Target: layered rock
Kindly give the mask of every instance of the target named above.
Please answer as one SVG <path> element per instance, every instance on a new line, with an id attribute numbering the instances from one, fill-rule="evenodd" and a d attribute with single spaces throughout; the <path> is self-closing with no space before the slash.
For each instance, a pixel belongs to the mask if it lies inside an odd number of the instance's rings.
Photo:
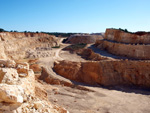
<path id="1" fill-rule="evenodd" d="M 149 73 L 150 62 L 148 61 L 133 61 L 119 60 L 117 61 L 108 61 L 90 62 L 78 62 L 62 61 L 58 62 L 60 63 L 55 63 L 54 69 L 56 73 L 67 78 L 75 81 L 82 82 L 89 84 L 96 84 L 104 86 L 122 86 L 120 85 L 127 86 L 133 86 L 137 87 L 150 88 L 150 71 Z"/>
<path id="2" fill-rule="evenodd" d="M 105 35 L 104 39 L 114 41 L 121 43 L 136 44 L 150 44 L 150 33 L 148 32 L 149 33 L 145 32 L 137 32 L 135 33 L 125 32 L 118 29 L 106 29 Z"/>
<path id="3" fill-rule="evenodd" d="M 93 50 L 88 48 L 86 49 L 81 49 L 75 52 L 83 58 L 87 60 L 98 61 L 102 60 L 106 60 L 109 58 L 99 55 L 101 54 L 98 54 L 93 51 L 91 51 Z"/>
<path id="4" fill-rule="evenodd" d="M 103 39 L 103 36 L 101 35 L 73 35 L 71 36 L 70 36 L 66 42 L 66 43 L 77 44 L 83 43 L 88 44 L 95 43 L 97 39 L 98 40 Z"/>
<path id="5" fill-rule="evenodd" d="M 37 93 L 34 92 L 36 92 L 35 87 L 39 89 L 36 85 L 35 77 L 34 72 L 30 69 L 29 68 L 29 64 L 27 63 L 15 63 L 14 61 L 10 60 L 2 60 L 1 58 L 0 63 L 1 64 L 0 71 L 0 113 L 36 113 L 45 113 L 43 112 L 52 113 L 67 113 L 67 110 L 58 106 L 55 106 L 53 105 L 44 98 L 44 100 L 37 97 Z M 40 88 L 39 93 L 42 92 Z"/>
<path id="6" fill-rule="evenodd" d="M 42 33 L 22 33 L 6 32 L 2 32 L 1 34 L 0 32 L 0 37 L 1 39 L 0 44 L 1 50 L 0 48 L 1 53 L 0 58 L 4 58 L 5 59 L 9 58 L 14 59 L 18 59 L 27 57 L 28 55 L 27 53 L 31 50 L 36 50 L 37 47 L 46 47 L 48 48 L 54 46 L 58 46 L 60 41 L 61 40 L 55 37 L 55 36 Z"/>
<path id="7" fill-rule="evenodd" d="M 97 40 L 95 44 L 95 46 L 101 49 L 108 51 L 108 52 L 116 55 L 123 56 L 134 59 L 148 60 L 150 59 L 150 55 L 149 51 L 150 47 L 150 33 L 140 32 L 134 33 L 130 33 L 124 32 L 120 30 L 112 29 L 107 29 L 106 31 L 104 40 Z"/>
<path id="8" fill-rule="evenodd" d="M 95 45 L 97 48 L 108 51 L 108 52 L 113 54 L 116 55 L 123 56 L 133 59 L 149 60 L 150 59 L 150 55 L 149 51 L 150 49 L 150 45 L 135 45 L 127 44 L 117 43 L 109 41 L 104 40 L 100 40 L 96 42 Z"/>
<path id="9" fill-rule="evenodd" d="M 53 35 L 49 35 L 44 33 L 38 33 L 26 32 L 28 33 L 22 32 L 1 32 L 0 35 L 1 41 L 11 40 L 14 39 L 18 39 L 26 37 L 50 37 Z"/>

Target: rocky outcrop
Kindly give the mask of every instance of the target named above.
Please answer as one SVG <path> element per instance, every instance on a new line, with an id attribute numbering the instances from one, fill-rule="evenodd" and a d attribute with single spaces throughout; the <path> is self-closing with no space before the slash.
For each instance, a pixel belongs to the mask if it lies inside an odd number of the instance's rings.
<path id="1" fill-rule="evenodd" d="M 127 44 L 117 43 L 109 41 L 104 40 L 100 40 L 96 42 L 95 45 L 97 48 L 108 51 L 108 52 L 113 54 L 116 55 L 123 56 L 133 59 L 149 60 L 150 58 L 150 52 L 149 54 L 150 45 L 135 45 Z"/>
<path id="2" fill-rule="evenodd" d="M 51 48 L 53 46 L 58 46 L 60 41 L 60 39 L 55 37 L 55 36 L 42 33 L 24 33 L 8 32 L 4 32 L 0 33 L 0 39 L 1 37 L 0 46 L 1 50 L 0 48 L 1 53 L 0 58 L 6 59 L 8 58 L 17 60 L 15 59 L 21 59 L 27 57 L 28 57 L 28 53 L 31 53 L 28 51 L 36 50 L 36 48 L 40 47 L 47 48 Z"/>
<path id="3" fill-rule="evenodd" d="M 40 75 L 39 79 L 42 80 L 47 83 L 53 85 L 61 85 L 68 86 L 72 86 L 72 83 L 69 81 L 61 80 L 61 79 L 51 75 L 52 74 L 48 73 L 47 69 L 43 67 L 42 69 L 41 76 Z"/>
<path id="4" fill-rule="evenodd" d="M 103 36 L 101 35 L 74 35 L 70 36 L 67 40 L 66 43 L 76 44 L 85 43 L 83 44 L 88 44 L 95 43 L 97 39 L 98 40 L 103 39 Z"/>
<path id="5" fill-rule="evenodd" d="M 28 37 L 50 37 L 53 35 L 49 35 L 44 33 L 38 33 L 26 32 L 28 33 L 22 32 L 1 32 L 0 35 L 1 41 L 5 41 L 10 40 L 23 38 Z"/>
<path id="6" fill-rule="evenodd" d="M 138 34 L 141 32 L 133 33 L 127 33 L 120 30 L 112 29 L 107 29 L 105 35 L 105 39 L 103 40 L 98 40 L 96 41 L 95 46 L 100 49 L 105 50 L 112 54 L 126 57 L 131 59 L 135 59 L 148 60 L 150 59 L 150 55 L 149 51 L 150 47 L 149 43 L 150 37 L 150 33 L 145 33 L 145 32 L 142 34 Z"/>
<path id="7" fill-rule="evenodd" d="M 104 86 L 133 86 L 137 87 L 150 88 L 150 73 L 149 71 L 150 65 L 149 61 L 133 61 L 123 60 L 120 60 L 116 61 L 108 61 L 90 62 L 80 62 L 62 61 L 58 62 L 60 63 L 55 63 L 54 70 L 56 73 L 69 79 L 72 80 L 89 84 L 96 84 Z"/>
<path id="8" fill-rule="evenodd" d="M 30 65 L 30 69 L 31 69 L 36 73 L 38 73 L 42 71 L 42 67 L 38 64 L 32 64 Z"/>
<path id="9" fill-rule="evenodd" d="M 106 29 L 105 35 L 104 39 L 114 41 L 121 43 L 136 44 L 150 44 L 150 33 L 148 32 L 149 33 L 145 32 L 141 32 L 131 33 L 122 31 L 118 29 Z"/>
<path id="10" fill-rule="evenodd" d="M 75 52 L 83 58 L 87 60 L 96 61 L 104 60 L 108 60 L 108 58 L 100 55 L 101 54 L 98 54 L 93 51 L 91 51 L 93 50 L 88 48 L 86 49 L 80 49 Z"/>
<path id="11" fill-rule="evenodd" d="M 2 60 L 1 58 L 0 63 L 1 64 L 0 71 L 0 113 L 42 113 L 46 112 L 49 113 L 67 113 L 67 110 L 58 106 L 55 106 L 46 100 L 41 99 L 36 96 L 37 91 L 35 91 L 35 86 L 37 89 L 36 85 L 34 72 L 30 69 L 28 63 L 15 63 L 14 61 L 10 60 Z M 40 88 L 38 88 L 39 93 L 42 92 Z"/>

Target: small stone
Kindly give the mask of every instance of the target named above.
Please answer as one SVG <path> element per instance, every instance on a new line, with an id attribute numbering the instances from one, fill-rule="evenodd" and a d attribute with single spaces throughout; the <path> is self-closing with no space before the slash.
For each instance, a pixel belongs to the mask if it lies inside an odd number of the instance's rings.
<path id="1" fill-rule="evenodd" d="M 57 102 L 58 100 L 59 99 L 55 99 L 54 102 Z"/>
<path id="2" fill-rule="evenodd" d="M 42 103 L 39 101 L 34 103 L 34 108 L 37 109 L 42 109 L 40 108 L 44 107 Z"/>
<path id="3" fill-rule="evenodd" d="M 28 75 L 25 73 L 19 73 L 19 77 L 26 77 Z"/>

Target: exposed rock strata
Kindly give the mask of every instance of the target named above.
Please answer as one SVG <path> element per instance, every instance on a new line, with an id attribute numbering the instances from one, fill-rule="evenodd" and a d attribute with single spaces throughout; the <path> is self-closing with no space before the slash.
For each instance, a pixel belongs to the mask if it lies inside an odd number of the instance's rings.
<path id="1" fill-rule="evenodd" d="M 28 53 L 27 55 L 26 53 L 31 50 L 35 50 L 38 47 L 45 47 L 49 48 L 50 47 L 59 45 L 60 39 L 56 38 L 55 36 L 42 33 L 17 33 L 11 32 L 13 33 L 9 32 L 3 32 L 1 33 L 0 34 L 0 39 L 1 37 L 0 45 L 0 49 L 1 53 L 0 58 L 6 59 L 9 58 L 14 59 L 18 59 L 27 57 Z"/>
<path id="2" fill-rule="evenodd" d="M 150 49 L 150 45 L 137 45 L 125 44 L 117 43 L 109 41 L 104 40 L 100 40 L 95 43 L 95 44 L 97 48 L 108 51 L 108 52 L 116 55 L 123 56 L 134 59 L 148 60 L 150 59 L 150 55 L 149 51 Z"/>
<path id="3" fill-rule="evenodd" d="M 70 36 L 66 42 L 67 43 L 75 44 L 86 43 L 87 44 L 94 43 L 97 41 L 95 40 L 103 39 L 103 36 L 99 35 L 73 35 L 71 36 Z"/>
<path id="4" fill-rule="evenodd" d="M 95 46 L 101 49 L 108 51 L 108 52 L 116 55 L 123 56 L 134 59 L 149 60 L 150 58 L 150 52 L 149 54 L 150 46 L 150 33 L 144 33 L 141 35 L 138 33 L 127 33 L 119 30 L 113 29 L 107 29 L 105 35 L 105 40 L 97 40 L 95 44 Z"/>
<path id="5" fill-rule="evenodd" d="M 128 61 L 120 60 L 118 61 L 109 61 L 91 62 L 78 62 L 62 61 L 58 62 L 60 63 L 55 63 L 54 69 L 56 73 L 67 78 L 75 81 L 82 82 L 89 84 L 97 84 L 105 86 L 121 86 L 119 85 L 128 86 L 134 86 L 139 87 L 150 88 L 150 73 L 149 71 L 150 65 L 149 61 L 144 62 L 140 61 Z"/>
<path id="6" fill-rule="evenodd" d="M 130 33 L 126 32 L 116 29 L 106 29 L 105 35 L 104 39 L 115 41 L 121 43 L 136 44 L 150 44 L 150 33 L 144 32 Z"/>
<path id="7" fill-rule="evenodd" d="M 108 60 L 108 58 L 100 55 L 100 54 L 95 53 L 95 52 L 88 48 L 86 49 L 81 49 L 77 51 L 76 52 L 76 53 L 87 60 L 97 61 L 104 60 Z"/>

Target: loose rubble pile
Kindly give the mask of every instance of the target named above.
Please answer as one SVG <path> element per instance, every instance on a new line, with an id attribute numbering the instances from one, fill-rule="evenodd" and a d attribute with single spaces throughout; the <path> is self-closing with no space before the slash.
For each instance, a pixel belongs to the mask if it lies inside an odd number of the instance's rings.
<path id="1" fill-rule="evenodd" d="M 38 48 L 30 50 L 30 48 L 26 53 L 26 58 L 43 58 L 52 56 L 52 53 L 53 52 L 49 51 L 53 49 L 50 47 L 46 48 L 48 47 L 44 47 L 40 48 L 38 46 Z"/>

